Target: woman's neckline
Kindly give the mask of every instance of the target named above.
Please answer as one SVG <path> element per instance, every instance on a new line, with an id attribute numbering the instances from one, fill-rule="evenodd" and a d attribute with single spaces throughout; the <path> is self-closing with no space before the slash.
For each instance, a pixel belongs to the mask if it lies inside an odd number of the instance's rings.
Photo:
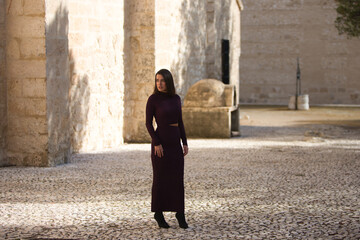
<path id="1" fill-rule="evenodd" d="M 173 97 L 171 95 L 166 92 L 160 92 L 160 91 L 155 94 L 156 95 L 160 96 L 164 96 Z"/>

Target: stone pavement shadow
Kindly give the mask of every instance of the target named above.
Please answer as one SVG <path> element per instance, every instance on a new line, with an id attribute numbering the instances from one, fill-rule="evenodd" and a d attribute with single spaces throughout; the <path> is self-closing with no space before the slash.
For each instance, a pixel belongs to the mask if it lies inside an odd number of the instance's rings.
<path id="1" fill-rule="evenodd" d="M 348 129 L 359 129 L 360 131 L 360 119 L 358 120 L 343 120 L 345 119 L 339 120 L 329 120 L 323 119 L 325 120 L 308 120 L 296 121 L 295 124 L 299 126 L 318 125 L 325 125 L 342 127 Z"/>
<path id="2" fill-rule="evenodd" d="M 311 138 L 326 139 L 360 139 L 360 128 L 356 126 L 352 126 L 352 124 L 358 124 L 357 121 L 350 121 L 345 125 L 338 124 L 331 121 L 326 124 L 322 123 L 321 125 L 316 122 L 311 123 L 307 121 L 306 122 L 298 124 L 294 126 L 257 126 L 241 125 L 241 136 L 237 137 L 234 137 L 234 139 L 247 139 L 263 141 L 269 140 L 272 141 L 285 141 L 289 142 L 294 141 L 307 141 Z"/>

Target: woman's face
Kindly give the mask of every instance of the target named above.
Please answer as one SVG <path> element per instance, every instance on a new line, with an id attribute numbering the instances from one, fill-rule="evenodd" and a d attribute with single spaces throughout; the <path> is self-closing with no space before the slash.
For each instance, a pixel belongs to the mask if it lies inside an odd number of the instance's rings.
<path id="1" fill-rule="evenodd" d="M 166 84 L 164 78 L 161 74 L 157 74 L 156 77 L 156 86 L 159 92 L 166 92 L 167 88 L 166 90 Z"/>

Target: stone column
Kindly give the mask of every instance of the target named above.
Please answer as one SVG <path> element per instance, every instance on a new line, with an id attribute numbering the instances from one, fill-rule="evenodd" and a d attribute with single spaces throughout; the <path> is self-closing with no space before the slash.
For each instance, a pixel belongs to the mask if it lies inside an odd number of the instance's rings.
<path id="1" fill-rule="evenodd" d="M 215 59 L 216 57 L 221 59 L 221 52 L 216 51 L 215 46 L 216 48 L 216 42 L 214 42 L 219 40 L 216 38 L 215 17 L 215 0 L 207 0 L 206 3 L 206 17 L 207 15 L 206 22 L 206 64 L 206 68 L 207 78 L 211 78 L 221 80 L 221 68 L 219 71 L 219 69 L 215 67 Z M 221 48 L 221 44 L 220 42 L 220 46 Z"/>
<path id="2" fill-rule="evenodd" d="M 14 1 L 6 0 L 6 35 L 7 39 L 6 54 L 6 65 L 8 116 L 7 139 L 7 154 L 10 164 L 20 165 L 49 166 L 47 149 L 48 145 L 48 134 L 46 110 L 46 65 L 45 42 L 45 23 L 44 19 L 45 13 L 44 0 Z"/>
<path id="3" fill-rule="evenodd" d="M 5 62 L 6 58 L 5 51 L 6 53 L 6 37 L 5 6 L 5 0 L 0 0 L 0 166 L 3 166 L 7 164 L 6 157 L 6 136 L 7 114 L 7 110 L 6 83 L 5 72 L 6 66 Z"/>
<path id="4" fill-rule="evenodd" d="M 233 0 L 230 4 L 230 41 L 231 50 L 230 55 L 230 84 L 236 85 L 236 103 L 239 104 L 240 94 L 240 65 L 241 43 L 241 23 L 240 25 L 241 20 L 242 2 L 239 0 Z"/>
<path id="5" fill-rule="evenodd" d="M 136 0 L 132 1 L 126 1 L 124 6 L 125 14 L 124 22 L 125 34 L 124 50 L 125 56 L 125 93 L 124 134 L 124 142 L 145 142 L 150 140 L 145 125 L 145 110 L 147 98 L 153 90 L 154 85 L 155 63 L 154 47 L 155 45 L 154 28 L 155 8 L 155 0 Z"/>
<path id="6" fill-rule="evenodd" d="M 8 0 L 3 8 L 7 10 L 6 19 L 6 35 L 6 43 L 8 114 L 7 143 L 8 158 L 14 165 L 52 166 L 69 162 L 72 151 L 98 150 L 119 145 L 123 142 L 124 70 L 123 52 L 124 32 L 124 0 L 110 0 L 106 1 L 90 0 L 74 1 L 62 0 L 57 1 L 47 0 L 24 0 L 12 1 Z M 0 94 L 0 111 L 3 103 L 5 98 Z M 3 149 L 0 144 L 0 156 L 3 156 Z M 6 126 L 0 125 L 1 132 Z M 145 35 L 142 41 L 146 44 Z M 144 16 L 144 23 L 148 19 Z M 0 61 L 2 66 L 5 61 Z M 136 116 L 142 117 L 136 112 Z"/>
<path id="7" fill-rule="evenodd" d="M 8 107 L 7 116 L 7 156 L 9 163 L 13 165 L 38 166 L 52 166 L 68 162 L 70 157 L 70 149 L 69 96 L 68 31 L 68 20 L 67 1 L 48 1 L 45 8 L 45 0 L 9 1 L 6 4 L 6 70 Z"/>

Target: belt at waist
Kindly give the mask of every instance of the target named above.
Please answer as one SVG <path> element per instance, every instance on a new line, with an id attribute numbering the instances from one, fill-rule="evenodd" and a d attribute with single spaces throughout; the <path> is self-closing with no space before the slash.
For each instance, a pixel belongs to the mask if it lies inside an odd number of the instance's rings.
<path id="1" fill-rule="evenodd" d="M 160 124 L 162 125 L 157 125 L 158 129 L 160 127 L 178 127 L 178 125 L 166 124 Z M 175 123 L 174 123 L 172 124 L 177 124 Z"/>

